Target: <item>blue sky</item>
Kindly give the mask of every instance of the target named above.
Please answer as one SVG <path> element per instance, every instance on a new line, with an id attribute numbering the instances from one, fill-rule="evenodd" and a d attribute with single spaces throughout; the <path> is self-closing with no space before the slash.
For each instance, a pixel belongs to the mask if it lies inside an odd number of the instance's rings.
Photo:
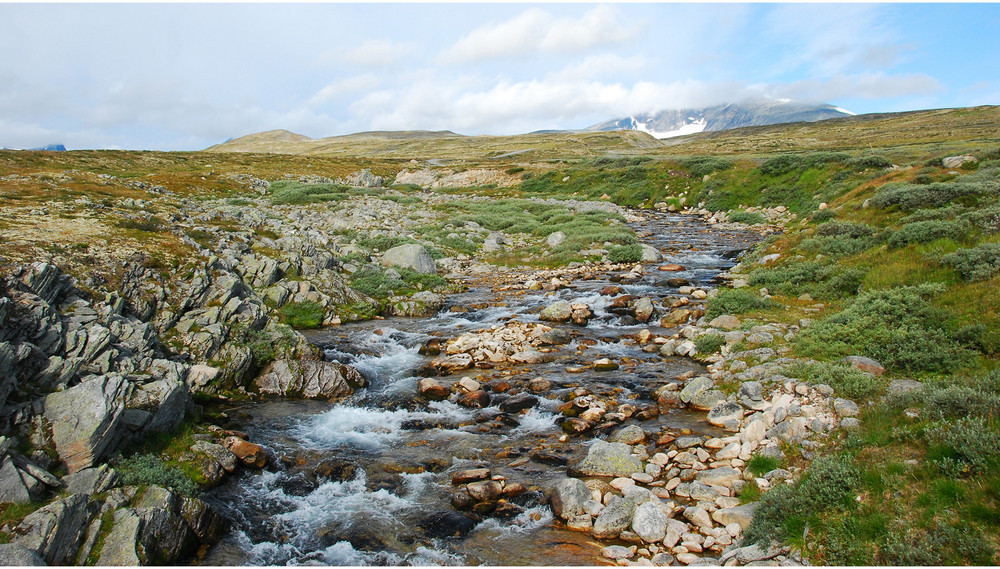
<path id="1" fill-rule="evenodd" d="M 61 142 L 69 148 L 194 150 L 250 133 L 282 128 L 317 138 L 368 130 L 447 129 L 463 134 L 512 134 L 544 129 L 573 129 L 645 111 L 704 106 L 761 96 L 836 104 L 857 114 L 1000 103 L 1000 4 L 62 4 L 0 4 L 0 122 L 0 146 L 29 147 Z"/>

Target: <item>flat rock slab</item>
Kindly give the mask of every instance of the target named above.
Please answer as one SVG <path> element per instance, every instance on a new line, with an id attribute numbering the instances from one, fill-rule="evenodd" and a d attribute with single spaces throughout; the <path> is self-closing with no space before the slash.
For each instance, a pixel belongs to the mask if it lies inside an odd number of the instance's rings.
<path id="1" fill-rule="evenodd" d="M 629 477 L 632 473 L 643 471 L 643 463 L 633 455 L 631 447 L 622 443 L 611 443 L 599 440 L 589 448 L 587 457 L 580 463 L 571 468 L 571 474 L 579 476 L 618 476 Z"/>

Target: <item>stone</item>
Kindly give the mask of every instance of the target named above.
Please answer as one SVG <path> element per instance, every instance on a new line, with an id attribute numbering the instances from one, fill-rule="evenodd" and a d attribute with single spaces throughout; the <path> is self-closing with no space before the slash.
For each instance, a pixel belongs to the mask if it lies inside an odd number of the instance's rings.
<path id="1" fill-rule="evenodd" d="M 740 433 L 741 442 L 761 442 L 766 436 L 766 427 L 764 421 L 758 419 L 754 419 L 748 424 L 744 426 Z"/>
<path id="2" fill-rule="evenodd" d="M 552 354 L 544 353 L 534 349 L 527 349 L 515 353 L 510 356 L 509 360 L 516 363 L 521 363 L 534 364 L 550 362 L 554 360 L 555 356 Z"/>
<path id="3" fill-rule="evenodd" d="M 885 371 L 884 366 L 877 361 L 868 357 L 858 356 L 847 356 L 842 360 L 857 369 L 871 373 L 878 377 L 882 376 Z"/>
<path id="4" fill-rule="evenodd" d="M 75 473 L 104 459 L 117 448 L 123 437 L 122 415 L 130 385 L 125 379 L 118 375 L 106 375 L 95 377 L 66 390 L 49 394 L 44 401 L 44 415 L 52 423 L 52 434 L 57 453 L 66 464 L 69 473 Z"/>
<path id="5" fill-rule="evenodd" d="M 834 409 L 838 416 L 843 417 L 856 417 L 859 413 L 859 406 L 851 400 L 837 398 L 834 402 Z"/>
<path id="6" fill-rule="evenodd" d="M 657 503 L 651 501 L 640 504 L 636 507 L 631 524 L 632 531 L 638 535 L 645 543 L 656 543 L 662 541 L 665 537 L 667 525 L 667 516 Z"/>
<path id="7" fill-rule="evenodd" d="M 710 516 L 705 510 L 699 507 L 686 507 L 683 512 L 684 517 L 697 527 L 712 527 L 712 522 Z"/>
<path id="8" fill-rule="evenodd" d="M 695 479 L 699 482 L 710 485 L 729 487 L 737 480 L 742 480 L 742 473 L 731 467 L 720 467 L 697 472 Z"/>
<path id="9" fill-rule="evenodd" d="M 709 322 L 709 327 L 721 329 L 729 331 L 741 328 L 742 323 L 739 318 L 731 315 L 720 315 Z"/>
<path id="10" fill-rule="evenodd" d="M 136 551 L 136 544 L 138 540 L 142 521 L 135 511 L 129 507 L 114 512 L 112 529 L 105 538 L 97 564 L 103 566 L 138 566 L 142 564 Z"/>
<path id="11" fill-rule="evenodd" d="M 714 382 L 710 379 L 706 377 L 696 377 L 686 383 L 680 394 L 681 401 L 689 404 L 694 396 L 710 389 L 714 386 Z"/>
<path id="12" fill-rule="evenodd" d="M 632 455 L 632 450 L 630 446 L 622 443 L 613 443 L 597 440 L 591 446 L 585 459 L 570 469 L 572 475 L 585 476 L 621 476 L 628 477 L 634 472 L 641 472 L 643 468 L 642 462 Z"/>
<path id="13" fill-rule="evenodd" d="M 560 518 L 566 520 L 579 515 L 585 513 L 585 504 L 591 500 L 591 491 L 582 480 L 575 478 L 563 478 L 556 486 L 550 495 L 550 499 L 554 514 Z"/>
<path id="14" fill-rule="evenodd" d="M 569 320 L 571 318 L 573 311 L 570 303 L 564 300 L 560 300 L 544 308 L 539 315 L 539 319 L 545 321 L 550 321 L 561 322 Z"/>
<path id="15" fill-rule="evenodd" d="M 676 560 L 671 554 L 664 552 L 659 552 L 653 556 L 650 560 L 653 566 L 669 566 L 673 565 Z"/>
<path id="16" fill-rule="evenodd" d="M 327 399 L 331 400 L 344 397 L 353 393 L 353 388 L 366 386 L 367 381 L 354 367 L 340 363 L 308 360 L 277 360 L 255 382 L 261 394 L 308 399 Z"/>
<path id="17" fill-rule="evenodd" d="M 17 527 L 15 543 L 35 552 L 49 565 L 68 565 L 75 564 L 77 551 L 82 543 L 85 531 L 93 516 L 97 513 L 98 505 L 91 502 L 89 496 L 82 494 L 75 494 L 66 498 L 58 500 L 27 515 Z"/>
<path id="18" fill-rule="evenodd" d="M 614 539 L 630 526 L 636 506 L 634 501 L 623 497 L 613 496 L 608 503 L 593 522 L 593 534 L 596 539 Z"/>
<path id="19" fill-rule="evenodd" d="M 601 553 L 603 557 L 614 560 L 623 559 L 631 559 L 635 555 L 630 548 L 617 545 L 610 545 L 612 546 L 607 546 L 601 549 Z"/>
<path id="20" fill-rule="evenodd" d="M 860 428 L 860 424 L 857 418 L 852 417 L 848 417 L 843 419 L 840 424 L 841 428 L 848 430 L 855 430 Z"/>
<path id="21" fill-rule="evenodd" d="M 247 441 L 237 436 L 229 436 L 224 442 L 223 446 L 233 453 L 245 465 L 257 468 L 262 468 L 266 465 L 268 458 L 266 451 L 259 445 Z"/>
<path id="22" fill-rule="evenodd" d="M 754 513 L 759 503 L 757 502 L 751 502 L 751 503 L 729 508 L 718 509 L 712 514 L 712 518 L 720 524 L 727 527 L 728 532 L 730 524 L 738 524 L 743 531 L 748 528 L 753 518 Z"/>
<path id="23" fill-rule="evenodd" d="M 437 274 L 437 268 L 434 260 L 426 248 L 421 245 L 412 243 L 408 243 L 394 247 L 388 250 L 382 255 L 381 262 L 385 267 L 396 267 L 407 268 L 422 274 Z"/>
<path id="24" fill-rule="evenodd" d="M 977 162 L 977 157 L 970 155 L 961 155 L 957 156 L 953 156 L 942 158 L 942 167 L 950 169 L 956 169 L 967 163 L 973 163 Z"/>
<path id="25" fill-rule="evenodd" d="M 486 468 L 477 468 L 458 471 L 452 476 L 452 485 L 462 485 L 477 481 L 489 479 L 492 474 L 490 469 Z"/>
<path id="26" fill-rule="evenodd" d="M 644 442 L 646 436 L 642 428 L 636 425 L 629 425 L 613 432 L 608 438 L 608 442 L 617 443 L 623 443 L 629 445 L 633 445 Z"/>
<path id="27" fill-rule="evenodd" d="M 601 358 L 594 361 L 592 366 L 595 371 L 613 371 L 618 369 L 619 365 L 607 358 Z"/>
<path id="28" fill-rule="evenodd" d="M 22 545 L 15 543 L 5 543 L 0 545 L 0 565 L 7 567 L 16 566 L 46 566 L 45 561 L 34 551 Z"/>
<path id="29" fill-rule="evenodd" d="M 891 381 L 888 387 L 888 393 L 900 394 L 912 391 L 923 391 L 923 384 L 919 381 L 907 379 L 898 379 Z"/>
<path id="30" fill-rule="evenodd" d="M 662 260 L 662 255 L 658 249 L 649 245 L 645 244 L 640 244 L 642 251 L 641 262 L 658 262 Z"/>
<path id="31" fill-rule="evenodd" d="M 712 390 L 703 391 L 692 397 L 688 404 L 693 409 L 704 411 L 709 411 L 717 405 L 726 401 L 727 397 L 722 391 L 711 389 Z M 743 412 L 741 407 L 740 412 Z"/>
<path id="32" fill-rule="evenodd" d="M 522 393 L 511 397 L 502 402 L 499 407 L 502 412 L 507 413 L 518 413 L 521 411 L 529 409 L 537 405 L 539 400 L 536 396 L 526 393 Z"/>
<path id="33" fill-rule="evenodd" d="M 561 231 L 557 231 L 547 236 L 546 243 L 548 247 L 553 248 L 557 247 L 566 241 L 566 234 Z"/>
<path id="34" fill-rule="evenodd" d="M 116 471 L 105 463 L 94 467 L 84 469 L 73 474 L 66 475 L 63 479 L 67 492 L 71 494 L 75 494 L 79 493 L 91 495 L 103 492 L 117 485 L 119 477 Z"/>
<path id="35" fill-rule="evenodd" d="M 569 344 L 572 340 L 572 336 L 565 330 L 556 328 L 542 333 L 538 338 L 539 343 L 543 345 L 562 345 Z"/>
<path id="36" fill-rule="evenodd" d="M 484 390 L 480 389 L 473 391 L 465 392 L 458 396 L 456 403 L 461 406 L 468 408 L 475 408 L 480 409 L 490 406 L 491 396 Z"/>
<path id="37" fill-rule="evenodd" d="M 503 489 L 499 482 L 492 480 L 483 480 L 470 483 L 466 486 L 468 493 L 478 502 L 491 502 L 496 500 L 502 495 Z"/>
<path id="38" fill-rule="evenodd" d="M 762 331 L 753 333 L 746 337 L 745 340 L 748 344 L 757 345 L 764 345 L 774 343 L 774 337 L 771 333 Z"/>
<path id="39" fill-rule="evenodd" d="M 434 378 L 423 378 L 418 381 L 418 392 L 421 396 L 431 400 L 443 400 L 448 398 L 450 394 L 450 390 Z"/>
<path id="40" fill-rule="evenodd" d="M 655 308 L 652 301 L 649 297 L 643 297 L 635 302 L 634 309 L 634 313 L 637 320 L 644 323 L 649 321 L 655 312 Z"/>
<path id="41" fill-rule="evenodd" d="M 707 422 L 715 426 L 721 426 L 725 425 L 727 421 L 741 421 L 744 415 L 744 409 L 740 404 L 733 402 L 723 401 L 712 407 L 707 416 Z"/>

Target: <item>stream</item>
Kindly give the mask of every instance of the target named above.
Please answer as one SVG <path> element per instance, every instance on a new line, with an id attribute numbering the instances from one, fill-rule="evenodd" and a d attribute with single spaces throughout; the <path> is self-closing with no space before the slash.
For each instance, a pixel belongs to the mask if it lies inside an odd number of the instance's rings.
<path id="1" fill-rule="evenodd" d="M 595 435 L 573 436 L 563 443 L 558 409 L 570 392 L 582 388 L 608 399 L 655 407 L 651 391 L 683 372 L 705 369 L 689 359 L 646 352 L 630 336 L 643 329 L 668 336 L 676 331 L 660 328 L 658 315 L 645 325 L 610 308 L 614 296 L 599 294 L 605 286 L 619 285 L 623 294 L 651 297 L 662 315 L 661 298 L 678 293 L 666 280 L 680 277 L 708 290 L 715 275 L 734 265 L 738 254 L 761 239 L 755 232 L 715 228 L 692 216 L 643 212 L 644 221 L 631 223 L 641 240 L 663 252 L 663 262 L 644 265 L 643 278 L 624 283 L 625 272 L 602 273 L 591 279 L 578 278 L 557 291 L 495 291 L 489 284 L 476 282 L 465 292 L 449 296 L 447 306 L 431 318 L 394 318 L 356 323 L 310 332 L 306 338 L 324 350 L 327 359 L 353 365 L 370 381 L 368 387 L 339 402 L 273 401 L 226 408 L 227 428 L 240 430 L 269 451 L 272 461 L 263 471 L 244 470 L 208 493 L 205 499 L 230 522 L 228 534 L 199 561 L 206 565 L 591 565 L 601 562 L 599 545 L 589 534 L 571 531 L 555 521 L 544 494 L 566 475 L 567 465 L 583 458 Z M 451 401 L 428 402 L 416 392 L 420 370 L 434 358 L 419 354 L 420 347 L 433 337 L 444 341 L 466 332 L 503 325 L 512 318 L 525 323 L 538 322 L 538 311 L 557 300 L 587 303 L 594 314 L 586 327 L 555 323 L 573 334 L 572 342 L 555 350 L 555 362 L 527 365 L 499 365 L 492 369 L 473 369 L 440 379 L 446 384 L 466 376 L 483 384 L 492 397 L 489 406 L 479 409 L 462 407 Z M 452 508 L 452 476 L 460 470 L 485 466 L 509 483 L 521 483 L 527 491 L 510 499 L 510 507 L 482 516 Z M 674 431 L 718 435 L 699 412 L 675 409 L 648 420 L 629 419 L 647 432 Z M 533 407 L 519 414 L 502 412 L 499 404 L 539 376 L 552 384 Z M 566 368 L 584 367 L 602 356 L 624 364 L 619 371 L 571 373 Z M 659 272 L 656 266 L 668 263 L 683 265 L 681 272 Z"/>

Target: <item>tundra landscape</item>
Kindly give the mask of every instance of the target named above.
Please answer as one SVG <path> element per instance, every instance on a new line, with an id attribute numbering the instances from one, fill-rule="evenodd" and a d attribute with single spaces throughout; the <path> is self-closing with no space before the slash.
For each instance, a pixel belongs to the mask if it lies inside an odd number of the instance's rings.
<path id="1" fill-rule="evenodd" d="M 986 106 L 857 116 L 698 133 L 662 140 L 636 130 L 465 136 L 439 131 L 386 131 L 317 139 L 277 130 L 238 138 L 199 152 L 0 150 L 0 451 L 0 560 L 5 564 L 131 565 L 442 564 L 477 565 L 991 565 L 1000 558 L 1000 108 Z"/>

